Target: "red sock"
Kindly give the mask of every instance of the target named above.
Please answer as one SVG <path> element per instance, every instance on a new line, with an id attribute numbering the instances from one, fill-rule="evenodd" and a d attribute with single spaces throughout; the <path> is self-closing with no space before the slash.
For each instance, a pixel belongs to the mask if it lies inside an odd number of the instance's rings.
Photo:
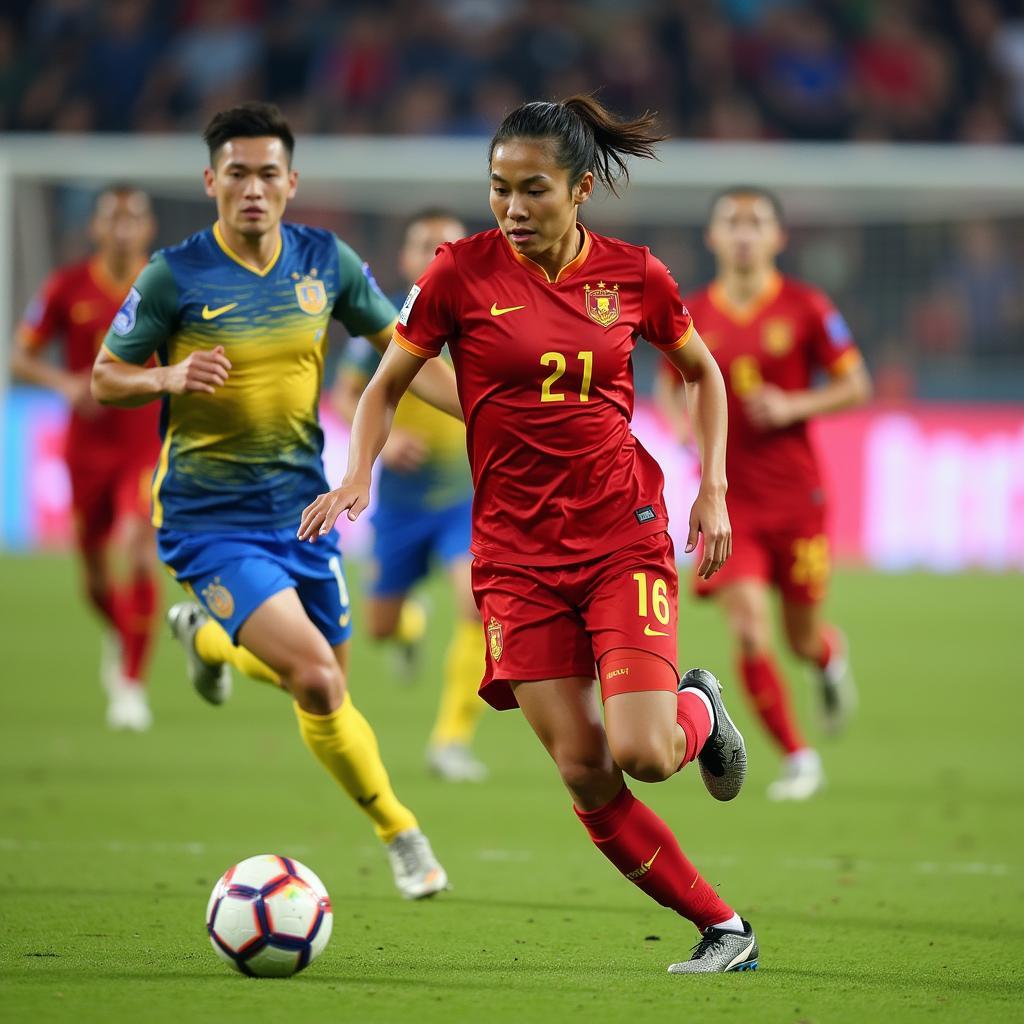
<path id="1" fill-rule="evenodd" d="M 821 652 L 815 663 L 820 670 L 824 670 L 831 660 L 837 646 L 837 641 L 835 630 L 829 626 L 824 626 L 821 631 Z"/>
<path id="2" fill-rule="evenodd" d="M 708 712 L 707 705 L 692 691 L 684 689 L 677 694 L 677 721 L 686 736 L 686 750 L 680 768 L 693 761 L 701 751 L 710 733 L 712 726 L 711 717 Z"/>
<path id="3" fill-rule="evenodd" d="M 154 623 L 157 607 L 157 587 L 154 578 L 147 574 L 136 577 L 119 590 L 117 597 L 117 627 L 122 649 L 122 672 L 125 679 L 133 681 L 142 681 L 147 667 L 155 634 Z"/>
<path id="4" fill-rule="evenodd" d="M 748 694 L 756 711 L 767 729 L 785 753 L 789 754 L 804 749 L 807 745 L 801 734 L 791 709 L 785 685 L 772 658 L 766 654 L 742 657 L 740 661 L 740 671 Z"/>
<path id="5" fill-rule="evenodd" d="M 574 810 L 596 846 L 624 876 L 657 902 L 691 920 L 701 932 L 709 926 L 729 919 L 734 913 L 687 858 L 666 823 L 624 787 L 608 805 L 593 811 Z"/>

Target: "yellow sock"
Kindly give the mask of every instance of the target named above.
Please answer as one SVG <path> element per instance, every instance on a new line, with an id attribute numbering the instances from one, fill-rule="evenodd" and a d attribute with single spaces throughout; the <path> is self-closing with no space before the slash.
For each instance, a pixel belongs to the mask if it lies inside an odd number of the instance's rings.
<path id="1" fill-rule="evenodd" d="M 225 630 L 214 619 L 210 619 L 197 630 L 194 643 L 196 651 L 202 660 L 212 664 L 216 664 L 225 662 L 232 665 L 245 675 L 257 680 L 271 683 L 281 687 L 280 675 L 267 665 L 246 648 L 234 645 Z"/>
<path id="2" fill-rule="evenodd" d="M 378 837 L 385 843 L 390 843 L 400 832 L 418 827 L 416 817 L 396 798 L 380 755 L 376 737 L 370 725 L 352 703 L 350 696 L 346 693 L 341 706 L 329 715 L 312 714 L 295 705 L 301 735 L 312 753 L 372 820 Z"/>
<path id="3" fill-rule="evenodd" d="M 402 605 L 394 635 L 396 641 L 403 644 L 410 645 L 419 642 L 425 634 L 427 626 L 427 619 L 425 609 L 419 601 L 408 599 Z"/>
<path id="4" fill-rule="evenodd" d="M 454 633 L 446 656 L 444 684 L 439 708 L 430 743 L 437 746 L 449 743 L 469 744 L 485 707 L 478 691 L 485 665 L 484 629 L 479 621 L 462 619 L 456 622 Z"/>

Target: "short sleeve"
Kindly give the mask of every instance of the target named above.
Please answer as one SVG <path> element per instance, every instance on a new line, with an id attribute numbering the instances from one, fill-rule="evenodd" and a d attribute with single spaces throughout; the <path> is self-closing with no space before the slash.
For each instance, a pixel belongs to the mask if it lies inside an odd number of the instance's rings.
<path id="1" fill-rule="evenodd" d="M 447 341 L 455 335 L 457 322 L 454 305 L 458 284 L 458 273 L 450 242 L 446 243 L 437 250 L 434 258 L 424 273 L 411 289 L 400 312 L 395 334 L 395 342 L 411 353 L 421 358 L 432 358 L 440 355 Z"/>
<path id="2" fill-rule="evenodd" d="M 392 325 L 397 315 L 392 304 L 380 289 L 368 264 L 361 259 L 352 248 L 339 239 L 335 238 L 339 263 L 340 289 L 332 311 L 333 318 L 341 322 L 351 336 L 357 336 L 377 333 Z"/>
<path id="3" fill-rule="evenodd" d="M 642 301 L 640 332 L 645 339 L 663 351 L 670 351 L 683 347 L 689 340 L 694 329 L 689 312 L 682 301 L 678 287 L 666 266 L 649 251 L 645 250 L 646 263 Z"/>
<path id="4" fill-rule="evenodd" d="M 25 348 L 33 349 L 40 348 L 65 331 L 66 327 L 66 306 L 62 299 L 62 278 L 59 271 L 50 275 L 34 296 L 25 311 L 17 329 L 16 335 L 18 343 Z"/>
<path id="5" fill-rule="evenodd" d="M 861 357 L 846 321 L 840 312 L 824 294 L 816 290 L 809 293 L 811 316 L 810 347 L 813 362 L 833 375 L 840 376 L 859 364 Z"/>
<path id="6" fill-rule="evenodd" d="M 342 358 L 342 371 L 351 373 L 368 380 L 374 375 L 381 359 L 380 355 L 371 343 L 364 336 L 357 336 L 350 339 Z"/>
<path id="7" fill-rule="evenodd" d="M 156 254 L 137 278 L 112 322 L 102 346 L 117 360 L 143 366 L 172 336 L 178 326 L 178 303 L 177 286 L 172 272 L 162 254 Z"/>

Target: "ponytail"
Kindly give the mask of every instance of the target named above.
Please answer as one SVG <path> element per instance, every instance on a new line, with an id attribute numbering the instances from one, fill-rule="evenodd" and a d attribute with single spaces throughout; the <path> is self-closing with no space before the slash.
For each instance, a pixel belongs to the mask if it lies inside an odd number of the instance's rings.
<path id="1" fill-rule="evenodd" d="M 617 184 L 620 180 L 628 183 L 629 175 L 626 157 L 655 158 L 655 145 L 666 137 L 655 132 L 656 117 L 648 111 L 634 120 L 620 120 L 612 114 L 592 95 L 578 94 L 558 103 L 532 102 L 520 106 L 506 116 L 490 142 L 489 161 L 497 145 L 511 138 L 549 139 L 556 142 L 556 162 L 569 171 L 570 188 L 574 186 L 588 170 L 614 194 L 618 194 Z"/>

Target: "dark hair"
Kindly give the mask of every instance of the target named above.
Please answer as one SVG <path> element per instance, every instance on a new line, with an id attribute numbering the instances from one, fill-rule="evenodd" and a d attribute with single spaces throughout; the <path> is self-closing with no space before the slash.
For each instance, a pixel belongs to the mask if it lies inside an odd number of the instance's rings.
<path id="1" fill-rule="evenodd" d="M 124 196 L 137 194 L 143 196 L 148 206 L 152 206 L 150 196 L 144 189 L 130 182 L 119 180 L 102 187 L 95 195 L 93 206 L 97 208 L 102 198 L 107 195 Z"/>
<path id="2" fill-rule="evenodd" d="M 720 189 L 713 195 L 708 209 L 710 218 L 720 200 L 727 197 L 750 196 L 761 198 L 769 202 L 780 225 L 784 224 L 784 214 L 782 204 L 777 194 L 764 186 L 739 184 Z"/>
<path id="3" fill-rule="evenodd" d="M 463 219 L 449 208 L 438 206 L 422 208 L 408 216 L 402 224 L 402 238 L 406 236 L 411 227 L 422 222 L 440 220 L 449 220 L 462 223 Z"/>
<path id="4" fill-rule="evenodd" d="M 587 171 L 592 171 L 597 179 L 616 195 L 619 179 L 628 183 L 629 175 L 625 157 L 654 158 L 654 145 L 667 137 L 655 133 L 656 118 L 650 111 L 633 120 L 621 120 L 611 113 L 591 94 L 579 94 L 559 102 L 531 102 L 518 107 L 506 115 L 490 143 L 489 162 L 497 145 L 511 138 L 553 139 L 558 144 L 555 153 L 557 164 L 569 170 L 570 187 L 574 187 Z"/>
<path id="5" fill-rule="evenodd" d="M 214 114 L 203 132 L 203 139 L 209 149 L 211 165 L 216 162 L 217 154 L 226 142 L 235 138 L 275 137 L 281 140 L 286 150 L 289 167 L 294 153 L 294 136 L 286 120 L 276 105 L 256 101 L 250 101 Z"/>

